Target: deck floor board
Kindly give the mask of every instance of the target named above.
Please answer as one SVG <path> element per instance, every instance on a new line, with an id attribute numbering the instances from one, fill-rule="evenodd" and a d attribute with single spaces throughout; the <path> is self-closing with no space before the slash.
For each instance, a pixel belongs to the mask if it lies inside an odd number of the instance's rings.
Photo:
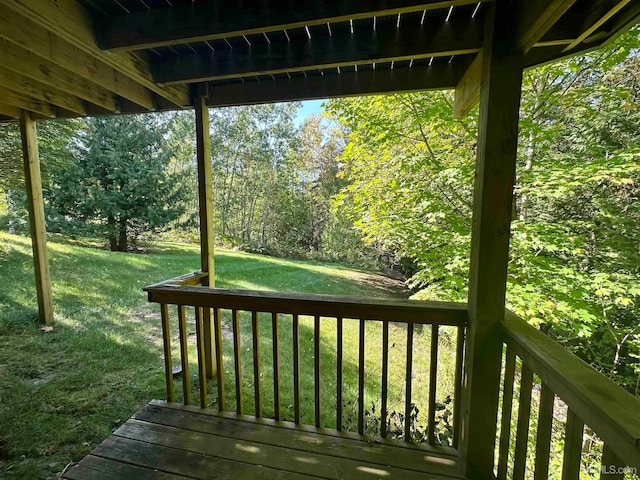
<path id="1" fill-rule="evenodd" d="M 235 418 L 229 414 L 154 401 L 137 413 L 77 465 L 69 470 L 63 478 L 74 479 L 145 478 L 172 479 L 191 478 L 206 479 L 274 479 L 299 480 L 312 478 L 367 480 L 383 479 L 440 480 L 462 479 L 456 456 L 445 450 L 401 447 L 392 443 L 379 442 L 335 431 L 296 426 L 287 422 L 251 421 L 247 416 Z"/>

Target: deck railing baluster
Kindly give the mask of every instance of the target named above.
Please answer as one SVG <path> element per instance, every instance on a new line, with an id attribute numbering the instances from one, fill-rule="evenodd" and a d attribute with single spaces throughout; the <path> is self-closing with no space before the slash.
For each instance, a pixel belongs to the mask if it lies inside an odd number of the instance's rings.
<path id="1" fill-rule="evenodd" d="M 233 332 L 234 354 L 235 380 L 236 406 L 236 414 L 243 414 L 242 380 L 241 349 L 240 324 L 240 312 L 234 309 L 232 311 L 232 328 Z"/>
<path id="2" fill-rule="evenodd" d="M 365 322 L 363 319 L 359 319 L 359 345 L 358 392 L 358 433 L 363 435 L 364 429 L 364 416 L 365 374 Z"/>
<path id="3" fill-rule="evenodd" d="M 531 404 L 533 373 L 527 365 L 523 363 L 521 372 L 520 393 L 519 398 L 517 427 L 516 434 L 516 443 L 514 453 L 514 461 L 513 474 L 512 478 L 516 480 L 524 478 L 526 467 L 527 450 Z"/>
<path id="4" fill-rule="evenodd" d="M 387 413 L 388 405 L 387 406 L 388 398 L 388 366 L 389 344 L 389 322 L 385 320 L 382 325 L 383 332 L 382 333 L 382 367 L 381 390 L 381 437 L 386 439 L 387 433 L 387 419 L 388 411 Z"/>
<path id="5" fill-rule="evenodd" d="M 185 305 L 178 305 L 179 334 L 182 369 L 183 397 L 183 403 L 188 406 L 191 402 L 190 382 L 189 371 L 188 344 L 187 337 Z"/>
<path id="6" fill-rule="evenodd" d="M 316 315 L 314 318 L 314 383 L 315 425 L 316 427 L 320 427 L 320 375 L 320 317 Z"/>
<path id="7" fill-rule="evenodd" d="M 423 305 L 418 302 L 375 300 L 368 302 L 341 297 L 246 292 L 195 286 L 203 277 L 197 272 L 171 281 L 162 282 L 147 288 L 151 300 L 160 303 L 162 308 L 167 398 L 174 401 L 168 305 L 177 304 L 181 359 L 183 363 L 183 388 L 187 405 L 190 401 L 186 306 L 194 307 L 200 398 L 200 407 L 208 406 L 205 333 L 206 309 L 212 310 L 217 388 L 217 410 L 226 411 L 225 403 L 222 311 L 231 313 L 230 342 L 233 346 L 236 414 L 245 414 L 243 381 L 252 381 L 256 418 L 264 415 L 261 353 L 260 312 L 271 315 L 271 341 L 273 368 L 273 418 L 282 421 L 282 379 L 279 311 L 291 319 L 293 379 L 293 419 L 296 424 L 302 424 L 302 410 L 307 404 L 302 405 L 302 369 L 313 368 L 313 421 L 308 422 L 322 429 L 323 402 L 329 404 L 323 393 L 322 368 L 326 361 L 322 347 L 323 324 L 329 325 L 335 318 L 336 326 L 336 355 L 335 426 L 337 430 L 344 430 L 345 375 L 344 336 L 352 327 L 358 331 L 357 374 L 349 389 L 356 387 L 349 404 L 356 410 L 349 417 L 349 426 L 363 435 L 367 429 L 367 329 L 378 324 L 381 329 L 371 333 L 376 335 L 382 330 L 382 369 L 381 394 L 379 416 L 381 424 L 379 434 L 383 437 L 401 437 L 408 442 L 416 442 L 414 433 L 416 408 L 428 402 L 427 421 L 429 425 L 426 438 L 430 444 L 436 445 L 435 409 L 437 393 L 440 324 L 458 327 L 456 359 L 456 377 L 461 381 L 463 340 L 466 321 L 466 310 L 463 305 Z M 404 420 L 401 412 L 390 414 L 390 400 L 403 392 L 396 392 L 392 380 L 390 322 L 407 329 L 404 400 Z M 415 324 L 431 325 L 432 340 L 430 355 L 428 399 L 418 398 L 413 383 L 413 375 L 420 367 L 413 365 Z M 301 314 L 306 325 L 307 318 L 313 318 L 313 367 L 310 366 L 310 356 L 300 357 L 308 350 L 301 351 Z M 252 353 L 243 350 L 242 333 L 243 314 L 251 315 Z M 453 437 L 455 442 L 459 436 L 459 385 L 454 389 Z M 243 356 L 253 355 L 253 372 L 242 372 Z M 396 432 L 391 420 L 400 422 L 400 432 Z M 345 332 L 344 318 L 353 319 Z"/>
<path id="8" fill-rule="evenodd" d="M 601 463 L 601 471 L 600 480 L 623 480 L 625 476 L 623 472 L 625 467 L 624 462 L 621 461 L 606 442 L 603 444 L 603 451 Z"/>
<path id="9" fill-rule="evenodd" d="M 294 404 L 294 420 L 296 424 L 299 424 L 301 419 L 300 404 L 300 379 L 299 356 L 299 319 L 298 314 L 293 314 L 292 325 L 293 347 L 293 370 Z"/>
<path id="10" fill-rule="evenodd" d="M 428 442 L 431 446 L 435 444 L 435 418 L 436 404 L 437 382 L 438 347 L 439 337 L 439 328 L 437 324 L 433 324 L 431 330 L 431 343 L 430 370 L 429 393 L 428 416 Z"/>
<path id="11" fill-rule="evenodd" d="M 342 408 L 343 376 L 343 320 L 341 317 L 337 317 L 336 322 L 336 396 L 336 430 L 342 430 Z"/>
<path id="12" fill-rule="evenodd" d="M 274 379 L 273 377 L 274 395 L 274 416 L 275 420 L 281 420 L 280 403 L 280 399 L 281 395 L 280 390 L 280 371 L 279 348 L 279 334 L 278 315 L 276 312 L 272 312 L 272 327 L 273 371 Z"/>
<path id="13" fill-rule="evenodd" d="M 547 480 L 548 476 L 551 440 L 553 420 L 553 414 L 555 395 L 548 385 L 543 382 L 541 386 L 538 422 L 536 440 L 536 454 L 535 461 L 534 480 Z"/>
<path id="14" fill-rule="evenodd" d="M 203 309 L 200 307 L 195 307 L 194 310 L 196 322 L 196 340 L 198 363 L 199 386 L 200 398 L 200 404 L 202 408 L 206 408 L 208 405 L 207 397 L 206 374 L 205 351 L 205 339 L 204 330 Z"/>
<path id="15" fill-rule="evenodd" d="M 515 354 L 512 348 L 507 346 L 504 376 L 500 437 L 497 476 L 497 480 L 506 480 L 507 475 L 511 428 L 511 421 L 513 398 L 513 393 L 516 359 Z"/>
<path id="16" fill-rule="evenodd" d="M 565 429 L 565 442 L 562 469 L 562 480 L 579 480 L 583 436 L 584 424 L 570 408 L 567 410 L 567 417 Z"/>
<path id="17" fill-rule="evenodd" d="M 411 442 L 411 426 L 412 396 L 412 383 L 413 351 L 413 335 L 414 327 L 413 323 L 408 323 L 407 326 L 406 359 L 406 375 L 405 404 L 404 431 L 404 438 L 406 442 Z"/>
<path id="18" fill-rule="evenodd" d="M 262 397 L 261 390 L 260 367 L 260 348 L 259 329 L 258 312 L 252 310 L 252 326 L 253 348 L 254 383 L 254 395 L 255 415 L 258 419 L 262 417 Z"/>
<path id="19" fill-rule="evenodd" d="M 464 351 L 465 330 L 463 326 L 457 326 L 456 352 L 454 384 L 453 427 L 453 440 L 452 445 L 455 449 L 459 448 L 460 440 L 460 417 L 461 409 L 462 387 Z"/>
<path id="20" fill-rule="evenodd" d="M 161 306 L 161 320 L 163 340 L 164 361 L 165 369 L 165 378 L 167 394 L 167 402 L 174 402 L 175 398 L 173 381 L 172 362 L 169 315 L 168 305 L 164 303 Z"/>
<path id="21" fill-rule="evenodd" d="M 215 343 L 216 359 L 217 396 L 218 400 L 218 409 L 221 411 L 225 411 L 224 376 L 222 342 L 222 322 L 220 309 L 214 307 L 213 311 L 214 319 L 214 330 L 215 334 L 214 339 Z"/>

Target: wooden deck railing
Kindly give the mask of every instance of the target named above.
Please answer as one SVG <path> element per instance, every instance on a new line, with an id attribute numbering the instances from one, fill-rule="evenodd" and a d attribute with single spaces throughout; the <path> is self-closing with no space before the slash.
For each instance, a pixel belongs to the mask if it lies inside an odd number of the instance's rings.
<path id="1" fill-rule="evenodd" d="M 206 352 L 203 318 L 208 309 L 212 310 L 213 338 L 216 362 L 214 406 L 221 411 L 234 410 L 238 414 L 249 414 L 262 417 L 266 408 L 275 420 L 286 419 L 290 404 L 283 405 L 283 388 L 293 383 L 292 420 L 297 424 L 304 423 L 304 413 L 312 425 L 372 434 L 371 425 L 375 425 L 376 434 L 384 438 L 398 438 L 408 442 L 421 441 L 433 445 L 458 446 L 464 339 L 467 313 L 465 304 L 432 303 L 403 300 L 364 300 L 352 297 L 220 289 L 198 286 L 207 275 L 195 273 L 147 287 L 149 300 L 161 305 L 166 380 L 168 401 L 175 401 L 172 367 L 172 322 L 170 305 L 177 305 L 177 324 L 182 370 L 182 402 L 190 405 L 192 389 L 189 372 L 188 321 L 195 324 L 195 348 L 198 360 L 198 387 L 201 407 L 209 406 L 207 380 L 203 363 Z M 347 367 L 343 343 L 347 323 L 358 338 L 357 383 L 349 386 L 344 374 Z M 454 370 L 450 395 L 438 391 L 440 357 L 445 333 L 453 350 L 450 354 L 453 359 L 448 368 Z M 426 427 L 417 439 L 415 420 L 420 410 L 426 411 Z M 428 381 L 428 398 L 417 399 L 414 390 L 415 376 L 420 377 L 420 391 Z M 379 364 L 371 369 L 367 367 L 371 343 L 375 343 Z M 401 380 L 391 380 L 390 368 L 405 362 Z M 313 364 L 312 382 L 301 383 L 301 369 Z M 438 420 L 447 424 L 451 430 L 444 441 L 435 427 Z M 272 384 L 272 407 L 265 404 L 264 383 Z M 301 344 L 301 328 L 305 328 L 305 338 L 314 345 L 302 359 L 301 352 L 309 346 Z M 390 398 L 403 397 L 399 411 L 391 411 Z M 336 422 L 328 426 L 323 412 L 327 407 Z M 419 362 L 413 353 L 422 350 L 420 361 L 426 372 L 418 372 Z M 452 413 L 443 420 L 444 402 Z M 284 365 L 281 358 L 286 349 L 288 362 L 293 365 Z M 323 380 L 327 366 L 331 369 L 330 380 Z M 369 407 L 365 397 L 380 399 Z M 336 339 L 327 347 L 324 335 Z M 235 405 L 231 408 L 227 396 L 235 396 Z M 261 336 L 261 326 L 271 334 Z M 247 364 L 252 364 L 251 372 L 244 372 Z M 234 389 L 224 388 L 230 382 L 234 383 Z M 313 404 L 313 417 L 310 416 L 309 404 Z M 272 350 L 264 355 L 265 346 Z M 351 417 L 346 408 L 354 409 Z M 401 343 L 404 351 L 396 351 Z M 354 401 L 346 401 L 349 393 Z M 252 392 L 247 396 L 247 385 Z"/>
<path id="2" fill-rule="evenodd" d="M 633 478 L 632 473 L 640 473 L 640 401 L 629 394 L 545 335 L 511 312 L 507 311 L 503 329 L 506 350 L 504 363 L 501 413 L 496 470 L 498 480 L 527 478 L 544 479 L 550 478 L 579 479 L 581 470 L 590 478 Z M 591 446 L 587 444 L 586 437 L 599 439 Z M 550 473 L 550 464 L 556 471 Z"/>

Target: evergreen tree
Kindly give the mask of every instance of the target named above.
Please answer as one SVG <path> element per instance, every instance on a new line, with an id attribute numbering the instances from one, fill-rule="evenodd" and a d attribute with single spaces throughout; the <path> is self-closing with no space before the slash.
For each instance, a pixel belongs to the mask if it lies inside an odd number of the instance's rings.
<path id="1" fill-rule="evenodd" d="M 166 144 L 172 116 L 166 115 L 134 115 L 96 118 L 88 120 L 86 129 L 81 132 L 71 145 L 73 156 L 61 169 L 59 165 L 52 174 L 52 183 L 49 196 L 52 207 L 67 221 L 83 224 L 91 233 L 102 235 L 108 239 L 111 250 L 126 251 L 141 233 L 156 231 L 165 227 L 179 216 L 183 207 L 184 189 L 179 188 L 182 172 L 171 169 L 171 154 Z"/>

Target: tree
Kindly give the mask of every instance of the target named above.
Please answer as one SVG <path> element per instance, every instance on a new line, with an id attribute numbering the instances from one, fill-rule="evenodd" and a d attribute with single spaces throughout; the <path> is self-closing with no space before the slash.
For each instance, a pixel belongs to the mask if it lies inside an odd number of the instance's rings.
<path id="1" fill-rule="evenodd" d="M 126 251 L 142 232 L 154 232 L 166 226 L 180 215 L 183 190 L 179 188 L 182 171 L 171 171 L 171 157 L 166 141 L 172 118 L 168 115 L 151 115 L 119 116 L 95 118 L 87 120 L 87 128 L 81 131 L 71 145 L 73 156 L 68 162 L 52 171 L 52 183 L 49 193 L 49 199 L 56 212 L 66 220 L 83 224 L 90 232 L 106 236 L 112 250 Z"/>
<path id="2" fill-rule="evenodd" d="M 463 300 L 466 296 L 466 275 L 468 268 L 473 169 L 475 120 L 470 117 L 458 122 L 451 118 L 452 93 L 448 92 L 426 92 L 385 96 L 332 100 L 328 108 L 351 132 L 342 158 L 348 184 L 335 198 L 337 213 L 350 219 L 361 232 L 365 241 L 377 250 L 378 259 L 392 268 L 401 270 L 410 277 L 409 283 L 434 299 Z"/>
<path id="3" fill-rule="evenodd" d="M 324 252 L 324 238 L 331 219 L 331 198 L 346 184 L 340 175 L 341 168 L 339 158 L 346 140 L 346 133 L 336 122 L 331 122 L 319 115 L 313 115 L 306 118 L 299 132 L 295 152 L 283 171 L 272 221 L 270 225 L 271 237 L 284 248 L 295 249 L 305 253 L 314 252 Z"/>
<path id="4" fill-rule="evenodd" d="M 526 72 L 523 85 L 518 162 L 507 295 L 508 306 L 630 390 L 639 390 L 640 359 L 640 250 L 640 201 L 640 81 L 640 42 L 637 28 L 607 49 Z M 415 297 L 433 300 L 466 300 L 472 189 L 476 126 L 472 116 L 459 123 L 451 119 L 451 93 L 425 93 L 331 101 L 329 109 L 352 131 L 343 158 L 348 185 L 335 197 L 340 210 L 380 252 L 414 265 L 409 283 L 419 291 Z"/>
<path id="5" fill-rule="evenodd" d="M 0 212 L 6 209 L 8 219 L 7 224 L 11 232 L 27 232 L 28 228 L 23 160 L 19 124 L 15 123 L 0 123 L 0 180 Z M 47 120 L 37 122 L 38 147 L 41 164 L 42 183 L 45 194 L 48 188 L 52 169 L 59 168 L 69 160 L 70 154 L 67 147 L 71 139 L 84 124 L 83 120 Z"/>
<path id="6" fill-rule="evenodd" d="M 271 240 L 269 227 L 273 219 L 275 201 L 282 187 L 283 175 L 295 149 L 295 127 L 293 122 L 299 103 L 283 103 L 278 104 L 212 109 L 210 119 L 212 166 L 214 181 L 214 209 L 216 213 L 217 230 L 223 239 L 235 243 L 267 243 Z"/>

